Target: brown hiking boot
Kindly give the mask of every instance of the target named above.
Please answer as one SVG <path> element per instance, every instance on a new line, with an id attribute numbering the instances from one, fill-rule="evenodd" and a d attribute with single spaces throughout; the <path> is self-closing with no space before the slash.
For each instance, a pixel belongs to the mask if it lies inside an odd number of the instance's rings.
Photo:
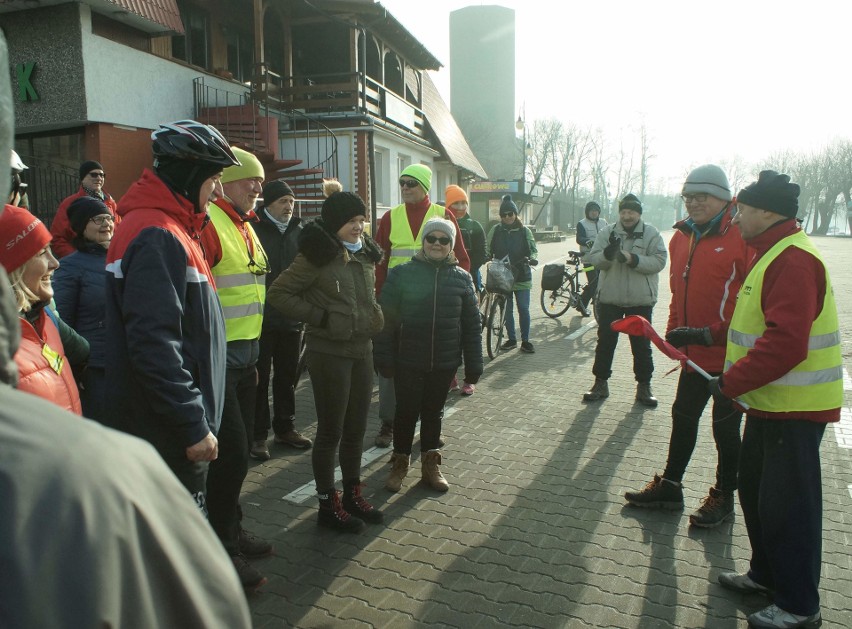
<path id="1" fill-rule="evenodd" d="M 608 384 L 606 379 L 596 378 L 593 387 L 583 395 L 583 401 L 588 402 L 598 401 L 607 398 L 609 395 Z"/>
<path id="2" fill-rule="evenodd" d="M 390 461 L 392 468 L 386 481 L 385 486 L 387 490 L 395 493 L 399 491 L 403 481 L 408 471 L 410 463 L 410 459 L 409 455 L 393 452 Z"/>
<path id="3" fill-rule="evenodd" d="M 710 487 L 708 496 L 702 500 L 702 504 L 689 518 L 691 525 L 703 528 L 712 528 L 717 526 L 722 523 L 734 514 L 734 499 L 733 492 L 726 492 Z"/>
<path id="4" fill-rule="evenodd" d="M 391 446 L 393 442 L 393 425 L 383 423 L 375 440 L 375 447 L 386 448 Z"/>
<path id="5" fill-rule="evenodd" d="M 442 461 L 442 456 L 440 450 L 430 450 L 422 454 L 422 465 L 421 465 L 423 481 L 427 483 L 432 489 L 443 492 L 448 491 L 449 485 L 440 470 L 440 465 Z"/>
<path id="6" fill-rule="evenodd" d="M 308 449 L 312 447 L 312 441 L 294 429 L 291 429 L 281 434 L 276 434 L 273 441 L 277 444 L 284 445 L 299 449 Z"/>
<path id="7" fill-rule="evenodd" d="M 683 491 L 682 484 L 673 482 L 656 474 L 653 479 L 641 490 L 637 492 L 625 492 L 625 499 L 631 504 L 639 507 L 678 510 L 683 508 Z"/>
<path id="8" fill-rule="evenodd" d="M 260 573 L 255 567 L 249 564 L 245 556 L 241 554 L 231 555 L 231 559 L 241 584 L 245 590 L 255 591 L 262 586 L 267 583 L 267 578 Z"/>
<path id="9" fill-rule="evenodd" d="M 657 407 L 659 401 L 653 395 L 651 391 L 650 382 L 641 382 L 637 384 L 636 401 L 645 406 L 652 408 Z"/>

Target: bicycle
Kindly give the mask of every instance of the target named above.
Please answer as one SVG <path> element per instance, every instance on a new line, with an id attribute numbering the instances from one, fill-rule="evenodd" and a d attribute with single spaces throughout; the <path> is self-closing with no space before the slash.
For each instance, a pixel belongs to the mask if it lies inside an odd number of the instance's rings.
<path id="1" fill-rule="evenodd" d="M 564 314 L 570 308 L 576 308 L 584 317 L 593 314 L 595 320 L 598 321 L 597 303 L 594 295 L 598 278 L 584 285 L 580 285 L 580 274 L 592 270 L 594 267 L 584 267 L 582 260 L 582 253 L 573 251 L 568 252 L 569 259 L 564 266 L 561 285 L 553 290 L 542 289 L 540 296 L 541 309 L 547 316 L 554 319 Z M 587 288 L 592 296 L 588 304 L 582 304 L 581 296 Z"/>

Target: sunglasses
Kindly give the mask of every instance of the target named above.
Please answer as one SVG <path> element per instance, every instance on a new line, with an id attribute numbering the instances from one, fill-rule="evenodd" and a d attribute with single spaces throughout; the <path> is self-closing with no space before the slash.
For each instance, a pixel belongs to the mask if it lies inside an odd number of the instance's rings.
<path id="1" fill-rule="evenodd" d="M 101 172 L 91 172 L 86 175 L 92 178 L 105 178 L 105 173 Z"/>
<path id="2" fill-rule="evenodd" d="M 451 243 L 451 239 L 447 237 L 439 237 L 431 235 L 425 236 L 425 240 L 430 244 L 440 243 L 441 245 L 446 246 Z"/>
<path id="3" fill-rule="evenodd" d="M 509 211 L 505 212 L 500 213 L 501 218 L 502 217 L 507 216 L 505 217 L 511 216 L 515 216 L 515 212 Z"/>
<path id="4" fill-rule="evenodd" d="M 416 180 L 410 179 L 408 180 L 400 180 L 399 183 L 400 187 L 414 188 L 418 186 L 419 184 Z"/>

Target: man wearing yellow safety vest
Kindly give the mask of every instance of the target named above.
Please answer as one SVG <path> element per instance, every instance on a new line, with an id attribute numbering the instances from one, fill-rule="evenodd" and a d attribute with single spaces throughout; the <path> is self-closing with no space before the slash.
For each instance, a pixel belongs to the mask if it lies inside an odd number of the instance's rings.
<path id="1" fill-rule="evenodd" d="M 819 448 L 827 422 L 838 422 L 844 394 L 838 318 L 830 278 L 818 250 L 797 223 L 799 186 L 775 171 L 762 171 L 758 180 L 737 194 L 737 213 L 733 221 L 754 252 L 730 322 L 710 331 L 715 340 L 722 336 L 721 329 L 727 327 L 727 347 L 724 374 L 709 380 L 710 391 L 717 399 L 723 396 L 741 402 L 747 413 L 740 455 L 738 491 L 752 552 L 747 573 L 722 573 L 718 578 L 722 586 L 740 592 L 770 594 L 775 603 L 747 617 L 750 627 L 818 627 L 821 623 L 818 588 L 821 568 L 822 496 Z"/>
<path id="2" fill-rule="evenodd" d="M 379 222 L 374 240 L 386 254 L 385 258 L 376 265 L 376 298 L 378 299 L 389 268 L 409 261 L 422 247 L 421 228 L 431 218 L 445 218 L 453 223 L 457 234 L 459 228 L 453 212 L 433 203 L 429 196 L 432 180 L 432 170 L 423 164 L 412 164 L 401 172 L 399 181 L 402 203 L 384 214 Z M 393 437 L 393 415 L 395 411 L 395 397 L 393 389 L 393 380 L 379 376 L 379 414 L 382 425 L 375 442 L 378 447 L 390 447 Z M 453 250 L 460 267 L 470 272 L 470 260 L 462 239 L 457 237 Z"/>
<path id="3" fill-rule="evenodd" d="M 242 514 L 239 503 L 240 491 L 248 470 L 249 448 L 253 433 L 257 386 L 257 363 L 265 297 L 265 274 L 270 271 L 267 257 L 251 225 L 256 218 L 254 211 L 264 177 L 264 167 L 254 155 L 238 148 L 231 148 L 242 165 L 225 168 L 221 180 L 225 196 L 208 205 L 211 227 L 203 231 L 202 240 L 206 257 L 211 267 L 224 314 L 227 344 L 227 363 L 224 408 L 219 436 L 219 458 L 209 466 L 207 503 L 210 522 L 232 559 L 243 586 L 253 590 L 267 581 L 246 559 L 266 556 L 272 553 L 271 544 L 248 533 L 241 526 Z"/>

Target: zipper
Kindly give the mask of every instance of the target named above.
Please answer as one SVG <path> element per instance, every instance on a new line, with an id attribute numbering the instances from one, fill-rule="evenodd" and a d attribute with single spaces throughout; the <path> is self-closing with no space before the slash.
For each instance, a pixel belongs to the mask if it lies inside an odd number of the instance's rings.
<path id="1" fill-rule="evenodd" d="M 435 358 L 435 331 L 437 310 L 438 276 L 440 269 L 436 267 L 435 274 L 433 296 L 433 311 L 432 320 L 431 349 L 430 370 L 434 370 Z"/>

